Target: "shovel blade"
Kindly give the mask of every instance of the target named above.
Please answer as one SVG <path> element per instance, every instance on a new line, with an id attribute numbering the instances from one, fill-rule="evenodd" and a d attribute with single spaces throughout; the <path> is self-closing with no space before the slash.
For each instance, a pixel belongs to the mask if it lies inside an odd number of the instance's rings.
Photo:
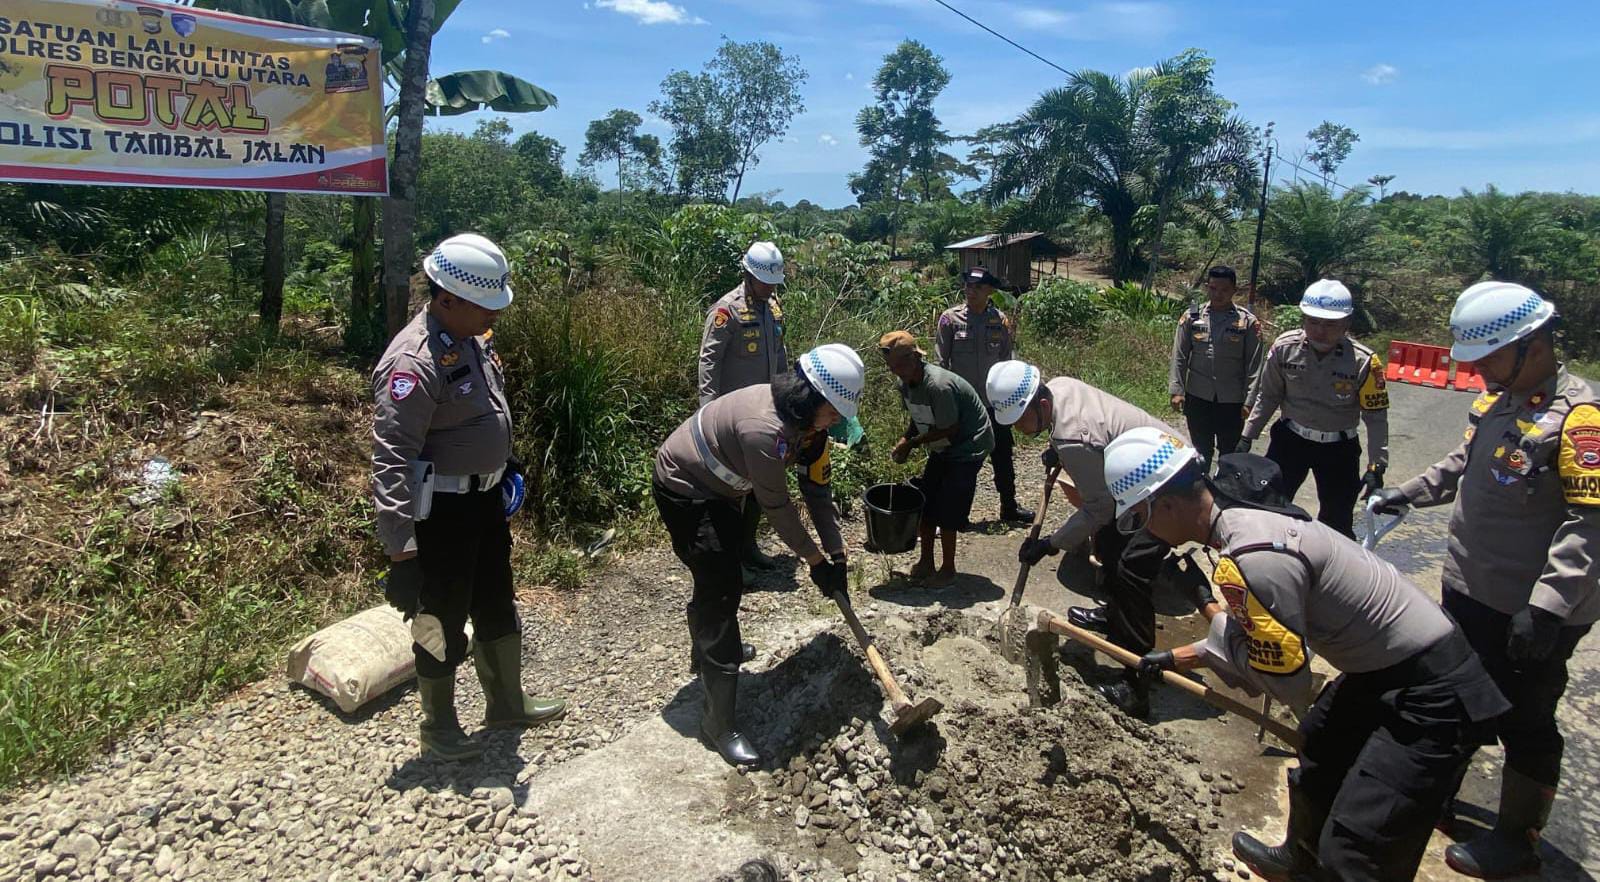
<path id="1" fill-rule="evenodd" d="M 1025 611 L 1018 607 L 1011 607 L 1003 612 L 997 622 L 999 643 L 1002 657 L 1012 664 L 1025 665 L 1028 656 L 1027 639 L 1029 624 Z"/>
<path id="2" fill-rule="evenodd" d="M 929 697 L 915 704 L 908 704 L 895 709 L 895 718 L 890 728 L 895 735 L 901 735 L 932 718 L 942 709 L 943 705 L 938 699 Z"/>

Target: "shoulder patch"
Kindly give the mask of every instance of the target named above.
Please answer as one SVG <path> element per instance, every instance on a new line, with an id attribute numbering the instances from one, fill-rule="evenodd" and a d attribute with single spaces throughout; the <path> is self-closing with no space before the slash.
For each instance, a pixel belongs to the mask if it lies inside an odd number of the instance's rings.
<path id="1" fill-rule="evenodd" d="M 1600 506 L 1600 407 L 1589 402 L 1575 406 L 1563 422 L 1561 442 L 1558 458 L 1558 469 L 1567 503 L 1573 505 Z"/>
<path id="2" fill-rule="evenodd" d="M 1488 413 L 1500 396 L 1500 392 L 1483 392 L 1473 402 L 1471 406 L 1473 411 L 1480 415 Z"/>
<path id="3" fill-rule="evenodd" d="M 1360 405 L 1363 410 L 1386 410 L 1390 405 L 1384 366 L 1380 358 L 1375 352 L 1369 356 L 1367 375 L 1361 386 Z"/>
<path id="4" fill-rule="evenodd" d="M 719 329 L 725 326 L 731 318 L 731 312 L 725 307 L 718 307 L 714 310 L 713 317 L 713 326 Z"/>
<path id="5" fill-rule="evenodd" d="M 402 371 L 396 371 L 390 376 L 390 387 L 391 399 L 395 401 L 402 401 L 410 395 L 420 383 L 419 377 L 413 373 Z"/>
<path id="6" fill-rule="evenodd" d="M 1278 621 L 1251 591 L 1240 569 L 1231 557 L 1223 556 L 1215 568 L 1213 579 L 1221 590 L 1231 615 L 1243 628 L 1249 641 L 1248 657 L 1251 668 L 1264 673 L 1276 675 L 1293 675 L 1305 666 L 1308 659 L 1303 637 Z"/>

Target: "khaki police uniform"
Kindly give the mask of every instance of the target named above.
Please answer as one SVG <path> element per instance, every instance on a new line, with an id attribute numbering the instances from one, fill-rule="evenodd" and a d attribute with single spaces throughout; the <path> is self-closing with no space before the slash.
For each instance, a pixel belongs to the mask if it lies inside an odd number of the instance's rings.
<path id="1" fill-rule="evenodd" d="M 699 399 L 702 407 L 718 396 L 749 386 L 769 383 L 771 379 L 789 368 L 784 339 L 785 330 L 781 306 L 775 295 L 763 305 L 747 297 L 742 283 L 713 304 L 705 320 L 699 358 L 698 379 Z"/>
<path id="2" fill-rule="evenodd" d="M 1258 509 L 1232 507 L 1214 512 L 1214 541 L 1223 550 L 1212 577 L 1227 604 L 1228 615 L 1214 617 L 1208 637 L 1192 647 L 1231 685 L 1301 706 L 1311 697 L 1311 658 L 1318 653 L 1342 672 L 1317 698 L 1298 728 L 1304 738 L 1298 768 L 1289 773 L 1293 805 L 1310 814 L 1313 847 L 1329 877 L 1347 881 L 1413 879 L 1435 823 L 1470 759 L 1474 742 L 1492 731 L 1495 719 L 1509 708 L 1459 629 L 1424 593 L 1385 561 L 1325 525 Z"/>
<path id="3" fill-rule="evenodd" d="M 1014 335 L 1011 320 L 992 302 L 981 316 L 972 316 L 966 303 L 950 308 L 940 315 L 935 343 L 939 366 L 954 372 L 969 384 L 981 397 L 985 395 L 989 370 L 994 364 L 1014 358 Z M 1014 438 L 1011 426 L 1002 426 L 995 422 L 992 406 L 985 400 L 994 437 L 994 446 L 990 457 L 994 474 L 994 482 L 1004 513 L 1017 510 L 1014 458 Z"/>
<path id="4" fill-rule="evenodd" d="M 1369 467 L 1388 467 L 1388 397 L 1382 361 L 1371 349 L 1347 336 L 1325 356 L 1319 356 L 1306 339 L 1303 329 L 1294 329 L 1277 337 L 1250 392 L 1250 414 L 1243 431 L 1244 439 L 1257 439 L 1271 417 L 1281 410 L 1281 418 L 1273 425 L 1267 454 L 1282 469 L 1285 491 L 1292 499 L 1310 473 L 1315 475 L 1319 502 L 1318 519 L 1347 536 L 1354 537 L 1354 510 L 1362 483 L 1358 423 L 1366 425 Z"/>
<path id="5" fill-rule="evenodd" d="M 373 433 L 373 488 L 379 537 L 389 555 L 415 550 L 424 577 L 413 633 L 436 627 L 442 631 L 442 656 L 414 643 L 418 673 L 425 677 L 447 677 L 466 656 L 465 622 L 470 616 L 477 640 L 486 642 L 518 632 L 510 565 L 510 535 L 499 485 L 511 453 L 511 419 L 500 361 L 489 335 L 461 340 L 452 338 L 426 309 L 393 338 L 371 377 L 376 406 Z M 431 633 L 424 638 L 437 648 L 438 642 Z"/>
<path id="6" fill-rule="evenodd" d="M 1514 706 L 1499 728 L 1508 766 L 1549 787 L 1557 785 L 1564 740 L 1556 725 L 1555 710 L 1567 684 L 1567 662 L 1600 613 L 1600 389 L 1562 369 L 1535 390 L 1520 396 L 1489 391 L 1471 404 L 1464 440 L 1448 457 L 1398 488 L 1415 506 L 1454 504 L 1442 577 L 1444 606 L 1457 619 Z M 1510 618 L 1531 603 L 1565 621 L 1551 655 L 1545 662 L 1515 665 L 1505 656 Z"/>
<path id="7" fill-rule="evenodd" d="M 1175 331 L 1169 377 L 1169 395 L 1184 395 L 1183 411 L 1197 453 L 1210 464 L 1216 451 L 1231 452 L 1237 444 L 1244 424 L 1243 408 L 1253 379 L 1259 373 L 1266 348 L 1260 338 L 1260 323 L 1248 309 L 1231 303 L 1223 310 L 1213 310 L 1209 303 L 1192 306 L 1180 320 Z"/>
<path id="8" fill-rule="evenodd" d="M 1050 544 L 1069 552 L 1093 537 L 1096 554 L 1101 562 L 1108 602 L 1106 610 L 1108 635 L 1115 644 L 1138 654 L 1149 652 L 1154 646 L 1155 619 L 1150 585 L 1169 549 L 1142 530 L 1133 537 L 1124 536 L 1115 526 L 1115 501 L 1104 479 L 1104 451 L 1111 441 L 1133 428 L 1151 427 L 1180 438 L 1180 433 L 1136 406 L 1074 378 L 1060 376 L 1046 383 L 1052 397 L 1053 423 L 1050 442 L 1058 455 L 1061 467 L 1076 488 L 1084 505 L 1049 536 Z"/>
<path id="9" fill-rule="evenodd" d="M 798 434 L 783 425 L 775 409 L 769 384 L 746 387 L 716 399 L 681 424 L 658 450 L 654 470 L 653 490 L 658 509 L 671 535 L 674 551 L 693 574 L 693 595 L 688 608 L 691 635 L 702 666 L 735 673 L 743 656 L 737 616 L 743 585 L 737 552 L 742 538 L 741 508 L 747 496 L 753 497 L 785 544 L 803 560 L 821 556 L 840 559 L 846 551 L 829 487 L 831 465 L 826 431 Z M 812 540 L 788 491 L 787 472 L 797 469 L 801 493 L 821 544 Z"/>

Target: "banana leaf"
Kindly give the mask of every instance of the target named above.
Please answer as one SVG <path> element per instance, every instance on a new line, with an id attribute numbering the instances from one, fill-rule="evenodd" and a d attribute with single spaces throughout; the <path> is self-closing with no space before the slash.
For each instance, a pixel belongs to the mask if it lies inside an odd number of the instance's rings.
<path id="1" fill-rule="evenodd" d="M 522 79 L 500 71 L 477 70 L 453 72 L 429 81 L 426 92 L 428 112 L 434 115 L 458 115 L 488 108 L 503 113 L 520 113 L 541 111 L 557 105 L 556 96 Z"/>

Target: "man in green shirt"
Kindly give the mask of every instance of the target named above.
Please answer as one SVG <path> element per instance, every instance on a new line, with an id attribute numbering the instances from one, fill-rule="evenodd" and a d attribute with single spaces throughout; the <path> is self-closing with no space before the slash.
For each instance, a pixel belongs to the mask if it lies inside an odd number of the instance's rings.
<path id="1" fill-rule="evenodd" d="M 975 493 L 978 473 L 994 445 L 994 435 L 983 400 L 968 382 L 953 372 L 925 362 L 925 355 L 910 332 L 896 331 L 884 335 L 878 344 L 889 370 L 901 381 L 900 394 L 912 420 L 890 455 L 896 463 L 905 463 L 914 447 L 924 446 L 930 449 L 920 485 L 925 498 L 920 527 L 921 555 L 910 576 L 934 588 L 949 587 L 955 580 L 955 555 L 960 528 L 967 522 Z M 936 531 L 941 535 L 942 566 L 934 572 L 933 544 Z"/>

